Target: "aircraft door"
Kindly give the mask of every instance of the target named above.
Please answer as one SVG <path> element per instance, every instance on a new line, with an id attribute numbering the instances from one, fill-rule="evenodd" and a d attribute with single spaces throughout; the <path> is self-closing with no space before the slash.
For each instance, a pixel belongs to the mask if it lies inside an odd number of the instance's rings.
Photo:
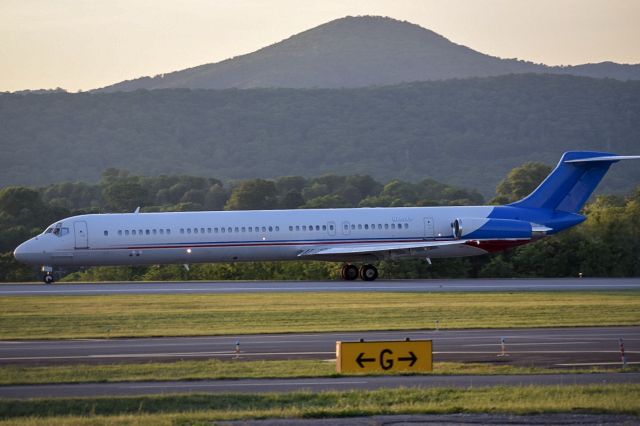
<path id="1" fill-rule="evenodd" d="M 328 222 L 327 224 L 328 234 L 333 236 L 334 235 L 336 234 L 335 226 L 335 222 Z"/>
<path id="2" fill-rule="evenodd" d="M 81 249 L 88 248 L 88 236 L 87 223 L 84 221 L 78 221 L 74 222 L 75 244 L 75 249 Z"/>
<path id="3" fill-rule="evenodd" d="M 434 221 L 432 217 L 425 217 L 424 220 L 424 238 L 427 239 L 433 239 L 434 237 Z"/>
<path id="4" fill-rule="evenodd" d="M 343 235 L 350 235 L 350 224 L 348 221 L 344 221 L 343 223 L 342 221 L 342 231 Z"/>

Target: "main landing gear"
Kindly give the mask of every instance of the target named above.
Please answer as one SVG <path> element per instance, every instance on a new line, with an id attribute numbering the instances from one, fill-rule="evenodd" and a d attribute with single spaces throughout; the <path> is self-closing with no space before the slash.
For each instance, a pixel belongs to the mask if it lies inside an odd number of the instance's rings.
<path id="1" fill-rule="evenodd" d="M 341 270 L 341 275 L 342 279 L 347 280 L 354 280 L 358 278 L 358 277 L 364 281 L 371 281 L 375 280 L 378 276 L 378 271 L 376 267 L 372 265 L 368 264 L 363 265 L 358 269 L 355 265 L 349 264 L 344 264 Z"/>
<path id="2" fill-rule="evenodd" d="M 43 278 L 42 278 L 45 284 L 53 284 L 55 280 L 53 274 L 53 268 L 49 266 L 43 266 L 41 269 L 43 273 Z"/>

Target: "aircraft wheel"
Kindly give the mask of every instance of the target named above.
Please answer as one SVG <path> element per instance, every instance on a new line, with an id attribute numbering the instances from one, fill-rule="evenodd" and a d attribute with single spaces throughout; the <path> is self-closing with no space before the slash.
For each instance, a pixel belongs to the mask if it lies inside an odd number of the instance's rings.
<path id="1" fill-rule="evenodd" d="M 374 281 L 378 276 L 378 272 L 376 267 L 372 265 L 365 265 L 361 266 L 359 273 L 360 278 L 365 281 Z"/>
<path id="2" fill-rule="evenodd" d="M 43 280 L 45 284 L 53 284 L 54 280 L 54 276 L 48 273 L 43 276 Z"/>
<path id="3" fill-rule="evenodd" d="M 358 269 L 353 265 L 347 264 L 342 267 L 341 271 L 341 275 L 342 279 L 352 281 L 350 280 L 355 280 L 358 276 Z"/>

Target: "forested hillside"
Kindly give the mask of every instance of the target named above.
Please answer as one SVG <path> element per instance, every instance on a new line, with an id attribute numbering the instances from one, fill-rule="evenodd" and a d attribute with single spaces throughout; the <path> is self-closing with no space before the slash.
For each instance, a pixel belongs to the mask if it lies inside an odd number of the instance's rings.
<path id="1" fill-rule="evenodd" d="M 359 89 L 334 89 L 163 90 L 102 94 L 0 94 L 0 187 L 15 184 L 41 185 L 64 181 L 97 182 L 105 169 L 115 167 L 146 175 L 175 174 L 214 176 L 220 180 L 275 177 L 286 175 L 318 176 L 327 173 L 368 174 L 379 180 L 399 179 L 417 181 L 428 178 L 480 191 L 489 197 L 501 177 L 514 167 L 530 160 L 555 165 L 563 151 L 581 149 L 605 150 L 623 154 L 638 154 L 640 149 L 640 82 L 544 75 L 515 75 L 499 77 L 420 83 L 397 86 Z M 617 166 L 604 182 L 604 189 L 620 192 L 629 191 L 640 179 L 640 168 L 624 164 Z"/>
<path id="2" fill-rule="evenodd" d="M 187 88 L 196 89 L 255 88 L 275 87 L 286 88 L 347 88 L 396 84 L 407 82 L 493 76 L 515 73 L 553 73 L 625 80 L 640 79 L 640 65 L 617 64 L 610 62 L 572 66 L 550 66 L 514 59 L 504 59 L 484 54 L 462 45 L 457 44 L 434 32 L 411 23 L 378 16 L 355 16 L 331 21 L 254 52 L 215 63 L 206 64 L 188 69 L 125 81 L 103 88 L 98 91 L 129 91 L 145 89 Z"/>

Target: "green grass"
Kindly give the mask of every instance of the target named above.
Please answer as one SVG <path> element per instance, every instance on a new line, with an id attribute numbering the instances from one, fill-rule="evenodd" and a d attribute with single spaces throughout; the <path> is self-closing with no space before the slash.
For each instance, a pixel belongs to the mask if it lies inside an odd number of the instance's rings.
<path id="1" fill-rule="evenodd" d="M 411 388 L 370 391 L 323 392 L 319 393 L 301 392 L 278 394 L 260 394 L 170 395 L 139 397 L 101 398 L 65 398 L 24 400 L 0 400 L 0 425 L 22 424 L 35 425 L 88 425 L 136 424 L 141 425 L 202 424 L 220 420 L 271 418 L 322 418 L 401 414 L 499 412 L 520 414 L 559 413 L 613 413 L 640 416 L 640 384 L 614 385 L 501 387 L 458 389 L 423 389 Z"/>
<path id="2" fill-rule="evenodd" d="M 59 383 L 111 382 L 134 381 L 225 379 L 274 378 L 325 377 L 337 377 L 335 362 L 311 360 L 263 361 L 223 361 L 211 359 L 196 361 L 180 361 L 169 363 L 136 363 L 101 365 L 89 365 L 85 364 L 50 366 L 38 366 L 8 365 L 0 367 L 0 385 Z M 551 369 L 547 368 L 473 363 L 435 362 L 432 374 L 439 375 L 468 374 L 540 374 L 563 373 L 589 373 L 613 370 L 600 368 L 566 369 Z M 637 367 L 630 367 L 625 371 L 638 371 Z"/>
<path id="3" fill-rule="evenodd" d="M 230 335 L 234 334 L 411 329 L 430 329 L 438 319 L 442 328 L 473 328 L 629 325 L 640 324 L 640 293 L 632 291 L 606 292 L 448 293 L 303 293 L 191 295 L 38 296 L 3 298 L 0 319 L 0 339 L 98 338 L 128 336 Z"/>

